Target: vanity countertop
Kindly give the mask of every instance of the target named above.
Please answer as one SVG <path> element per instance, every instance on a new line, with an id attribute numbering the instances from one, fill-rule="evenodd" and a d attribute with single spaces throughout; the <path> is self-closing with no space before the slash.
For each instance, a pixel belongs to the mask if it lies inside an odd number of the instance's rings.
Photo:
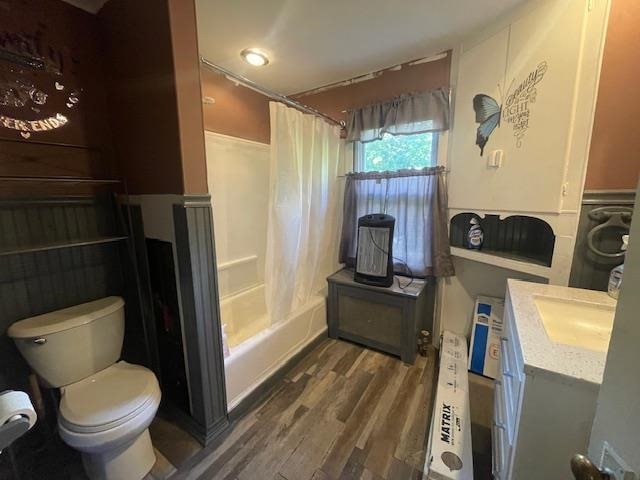
<path id="1" fill-rule="evenodd" d="M 597 385 L 601 385 L 607 353 L 554 342 L 548 336 L 534 300 L 536 296 L 543 296 L 592 303 L 615 308 L 616 302 L 604 292 L 551 285 L 541 284 L 508 279 L 508 291 L 515 325 L 524 360 L 525 372 L 560 375 L 569 381 L 575 380 L 588 382 Z"/>

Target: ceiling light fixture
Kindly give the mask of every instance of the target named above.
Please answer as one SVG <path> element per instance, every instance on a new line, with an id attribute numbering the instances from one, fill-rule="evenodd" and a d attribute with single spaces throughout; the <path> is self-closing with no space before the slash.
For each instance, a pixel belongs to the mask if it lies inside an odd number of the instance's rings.
<path id="1" fill-rule="evenodd" d="M 248 48 L 243 50 L 242 50 L 240 54 L 244 61 L 253 66 L 264 66 L 269 63 L 269 59 L 265 53 L 261 50 L 256 48 Z"/>

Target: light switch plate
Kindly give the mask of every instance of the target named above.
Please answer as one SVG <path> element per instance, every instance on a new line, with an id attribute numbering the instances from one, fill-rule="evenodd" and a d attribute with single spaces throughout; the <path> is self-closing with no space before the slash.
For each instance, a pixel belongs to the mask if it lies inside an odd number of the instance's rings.
<path id="1" fill-rule="evenodd" d="M 499 150 L 494 150 L 490 152 L 487 158 L 487 168 L 500 168 L 502 165 L 503 157 L 504 153 L 503 150 L 497 149 Z"/>
<path id="2" fill-rule="evenodd" d="M 605 441 L 603 447 L 600 464 L 600 468 L 609 470 L 614 475 L 616 480 L 637 480 L 638 478 L 637 474 L 631 470 L 631 469 L 622 458 L 618 455 L 610 444 Z"/>

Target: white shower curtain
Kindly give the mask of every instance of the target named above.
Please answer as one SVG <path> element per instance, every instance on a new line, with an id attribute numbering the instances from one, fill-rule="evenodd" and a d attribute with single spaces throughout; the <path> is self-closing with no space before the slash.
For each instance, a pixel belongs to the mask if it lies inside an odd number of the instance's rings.
<path id="1" fill-rule="evenodd" d="M 338 177 L 344 151 L 344 141 L 340 139 L 340 132 L 338 128 L 315 116 L 303 113 L 276 102 L 270 102 L 271 133 L 270 190 L 265 277 L 266 301 L 272 324 L 284 321 L 288 316 L 306 304 L 312 296 L 325 286 L 327 276 L 338 268 L 337 252 L 341 219 L 340 201 L 342 190 Z"/>

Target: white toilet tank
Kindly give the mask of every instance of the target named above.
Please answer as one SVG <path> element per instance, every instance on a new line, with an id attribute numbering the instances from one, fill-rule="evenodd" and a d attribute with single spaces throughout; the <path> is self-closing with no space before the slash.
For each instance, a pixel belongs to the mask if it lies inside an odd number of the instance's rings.
<path id="1" fill-rule="evenodd" d="M 124 334 L 124 300 L 119 297 L 108 297 L 18 321 L 10 326 L 7 333 L 13 340 L 23 356 L 34 371 L 51 387 L 59 387 L 76 382 L 110 366 L 117 362 L 121 352 Z"/>

